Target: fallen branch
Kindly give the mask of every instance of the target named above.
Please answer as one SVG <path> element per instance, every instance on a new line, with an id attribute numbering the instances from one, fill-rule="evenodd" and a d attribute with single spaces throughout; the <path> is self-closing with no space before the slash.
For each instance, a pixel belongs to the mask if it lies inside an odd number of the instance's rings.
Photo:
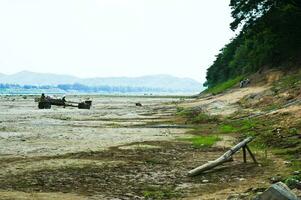
<path id="1" fill-rule="evenodd" d="M 207 163 L 192 170 L 188 172 L 188 176 L 194 176 L 199 174 L 203 172 L 213 168 L 226 162 L 232 159 L 232 155 L 236 153 L 240 148 L 245 148 L 247 144 L 253 140 L 253 137 L 249 137 L 245 139 L 244 140 L 233 147 L 216 160 L 207 162 Z M 255 158 L 254 158 L 254 162 L 256 162 Z M 252 159 L 254 156 L 252 154 Z M 249 148 L 246 149 L 249 151 Z"/>

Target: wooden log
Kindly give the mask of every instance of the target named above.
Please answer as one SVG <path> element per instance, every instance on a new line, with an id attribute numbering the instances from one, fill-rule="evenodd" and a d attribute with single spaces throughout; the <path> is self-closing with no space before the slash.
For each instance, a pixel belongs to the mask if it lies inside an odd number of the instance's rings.
<path id="1" fill-rule="evenodd" d="M 240 148 L 244 147 L 250 142 L 253 140 L 253 137 L 248 137 L 241 142 L 234 146 L 220 157 L 213 161 L 210 161 L 205 164 L 194 169 L 188 172 L 188 176 L 194 176 L 199 174 L 203 172 L 213 168 L 226 162 L 232 159 L 232 155 L 237 152 Z"/>

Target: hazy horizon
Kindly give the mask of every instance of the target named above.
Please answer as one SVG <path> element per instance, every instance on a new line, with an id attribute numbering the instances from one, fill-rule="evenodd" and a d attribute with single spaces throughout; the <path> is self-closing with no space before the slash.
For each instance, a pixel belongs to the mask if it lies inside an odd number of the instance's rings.
<path id="1" fill-rule="evenodd" d="M 47 74 L 51 75 L 66 76 L 70 76 L 75 77 L 81 79 L 101 78 L 137 78 L 149 76 L 169 76 L 178 78 L 182 78 L 185 79 L 185 78 L 194 80 L 195 81 L 199 82 L 199 81 L 192 77 L 188 77 L 178 76 L 170 74 L 147 74 L 143 75 L 129 76 L 99 76 L 83 77 L 75 75 L 59 73 L 55 73 L 49 72 L 51 73 L 45 72 L 36 72 L 28 70 L 24 70 L 20 71 L 12 73 L 1 73 L 0 71 L 0 74 L 2 74 L 6 76 L 10 76 L 21 73 L 30 73 L 43 74 L 47 75 Z"/>
<path id="2" fill-rule="evenodd" d="M 203 83 L 205 79 L 205 73 L 219 51 L 234 35 L 229 26 L 231 20 L 229 1 L 214 0 L 205 2 L 196 0 L 91 0 L 84 1 L 78 0 L 51 1 L 37 0 L 29 0 L 25 1 L 18 0 L 14 1 L 0 1 L 0 43 L 0 69 L 0 73 L 13 74 L 22 71 L 69 75 L 81 78 L 102 77 L 134 77 L 163 74 L 193 79 Z"/>

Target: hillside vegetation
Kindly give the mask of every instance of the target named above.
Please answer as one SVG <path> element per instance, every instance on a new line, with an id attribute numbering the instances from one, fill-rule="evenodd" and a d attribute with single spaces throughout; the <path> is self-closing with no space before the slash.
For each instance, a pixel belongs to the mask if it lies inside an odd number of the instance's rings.
<path id="1" fill-rule="evenodd" d="M 207 72 L 207 81 L 204 85 L 209 87 L 209 89 L 231 79 L 236 80 L 255 72 L 263 70 L 267 68 L 279 68 L 288 69 L 300 67 L 299 63 L 298 55 L 300 55 L 301 49 L 301 2 L 296 0 L 231 0 L 232 16 L 234 19 L 230 26 L 233 31 L 240 31 L 235 38 L 221 49 L 214 62 Z"/>
<path id="2" fill-rule="evenodd" d="M 261 193 L 257 190 L 264 190 L 274 183 L 280 181 L 284 182 L 297 195 L 301 197 L 301 103 L 301 69 L 285 71 L 272 69 L 273 70 L 266 70 L 260 73 L 255 73 L 249 76 L 253 82 L 248 86 L 243 88 L 239 88 L 238 80 L 234 78 L 209 88 L 207 91 L 214 94 L 204 93 L 193 101 L 185 102 L 178 104 L 177 113 L 178 121 L 186 124 L 190 124 L 194 129 L 189 133 L 195 135 L 189 140 L 195 148 L 199 148 L 209 146 L 213 148 L 219 144 L 224 144 L 230 141 L 230 145 L 227 148 L 241 140 L 250 136 L 254 138 L 250 146 L 255 155 L 259 165 L 253 165 L 251 169 L 262 169 L 261 173 L 247 171 L 246 173 L 251 175 L 255 180 L 248 178 L 245 184 L 245 188 L 236 194 L 235 199 L 258 199 Z M 227 174 L 231 173 L 231 170 L 236 168 L 239 164 L 233 164 L 233 166 L 222 173 Z M 216 198 L 219 193 L 215 193 L 210 198 L 225 199 L 227 198 Z M 232 199 L 230 195 L 227 199 Z M 210 142 L 215 143 L 212 146 Z"/>

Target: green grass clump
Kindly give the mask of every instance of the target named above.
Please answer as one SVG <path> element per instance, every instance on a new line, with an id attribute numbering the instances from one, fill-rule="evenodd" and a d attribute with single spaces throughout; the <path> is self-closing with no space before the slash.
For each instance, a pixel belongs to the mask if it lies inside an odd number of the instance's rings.
<path id="1" fill-rule="evenodd" d="M 227 121 L 220 125 L 219 124 L 218 131 L 218 132 L 223 133 L 239 133 L 244 134 L 248 136 L 254 136 L 254 130 L 261 124 L 257 121 L 252 119 L 245 119 L 245 120 Z"/>
<path id="2" fill-rule="evenodd" d="M 179 116 L 185 117 L 188 118 L 192 118 L 197 116 L 197 115 L 202 111 L 194 108 L 189 108 L 177 107 L 177 112 L 175 113 Z"/>
<path id="3" fill-rule="evenodd" d="M 198 115 L 191 120 L 191 122 L 196 124 L 199 123 L 215 122 L 218 122 L 219 120 L 217 116 L 205 114 L 206 113 L 199 113 Z"/>
<path id="4" fill-rule="evenodd" d="M 292 189 L 296 188 L 296 186 L 301 179 L 301 175 L 293 175 L 288 177 L 287 177 L 284 182 L 288 187 Z"/>
<path id="5" fill-rule="evenodd" d="M 145 199 L 155 199 L 159 200 L 168 199 L 173 199 L 179 197 L 179 193 L 174 191 L 175 190 L 171 187 L 158 187 L 152 186 L 154 187 L 148 187 L 143 191 L 143 195 Z"/>
<path id="6" fill-rule="evenodd" d="M 188 123 L 197 124 L 202 123 L 217 122 L 219 121 L 218 117 L 214 115 L 210 115 L 205 113 L 201 110 L 196 108 L 177 108 L 177 115 L 182 117 L 186 118 Z"/>
<path id="7" fill-rule="evenodd" d="M 231 79 L 223 83 L 217 85 L 211 88 L 208 88 L 206 91 L 207 93 L 218 94 L 223 92 L 228 89 L 232 87 L 236 84 L 240 82 L 243 78 L 243 76 L 238 76 L 238 77 Z"/>
<path id="8" fill-rule="evenodd" d="M 191 138 L 187 138 L 181 139 L 187 141 L 188 141 L 192 143 L 193 147 L 198 148 L 208 148 L 213 146 L 216 142 L 221 140 L 222 139 L 217 136 L 214 135 L 210 136 L 195 136 Z"/>
<path id="9" fill-rule="evenodd" d="M 221 125 L 219 128 L 219 132 L 224 133 L 233 133 L 238 131 L 239 130 L 231 125 L 229 125 L 223 124 L 225 125 Z"/>
<path id="10" fill-rule="evenodd" d="M 241 125 L 241 130 L 248 130 L 253 129 L 259 125 L 259 122 L 254 119 L 244 119 L 246 120 L 242 120 L 241 123 L 242 127 Z"/>

